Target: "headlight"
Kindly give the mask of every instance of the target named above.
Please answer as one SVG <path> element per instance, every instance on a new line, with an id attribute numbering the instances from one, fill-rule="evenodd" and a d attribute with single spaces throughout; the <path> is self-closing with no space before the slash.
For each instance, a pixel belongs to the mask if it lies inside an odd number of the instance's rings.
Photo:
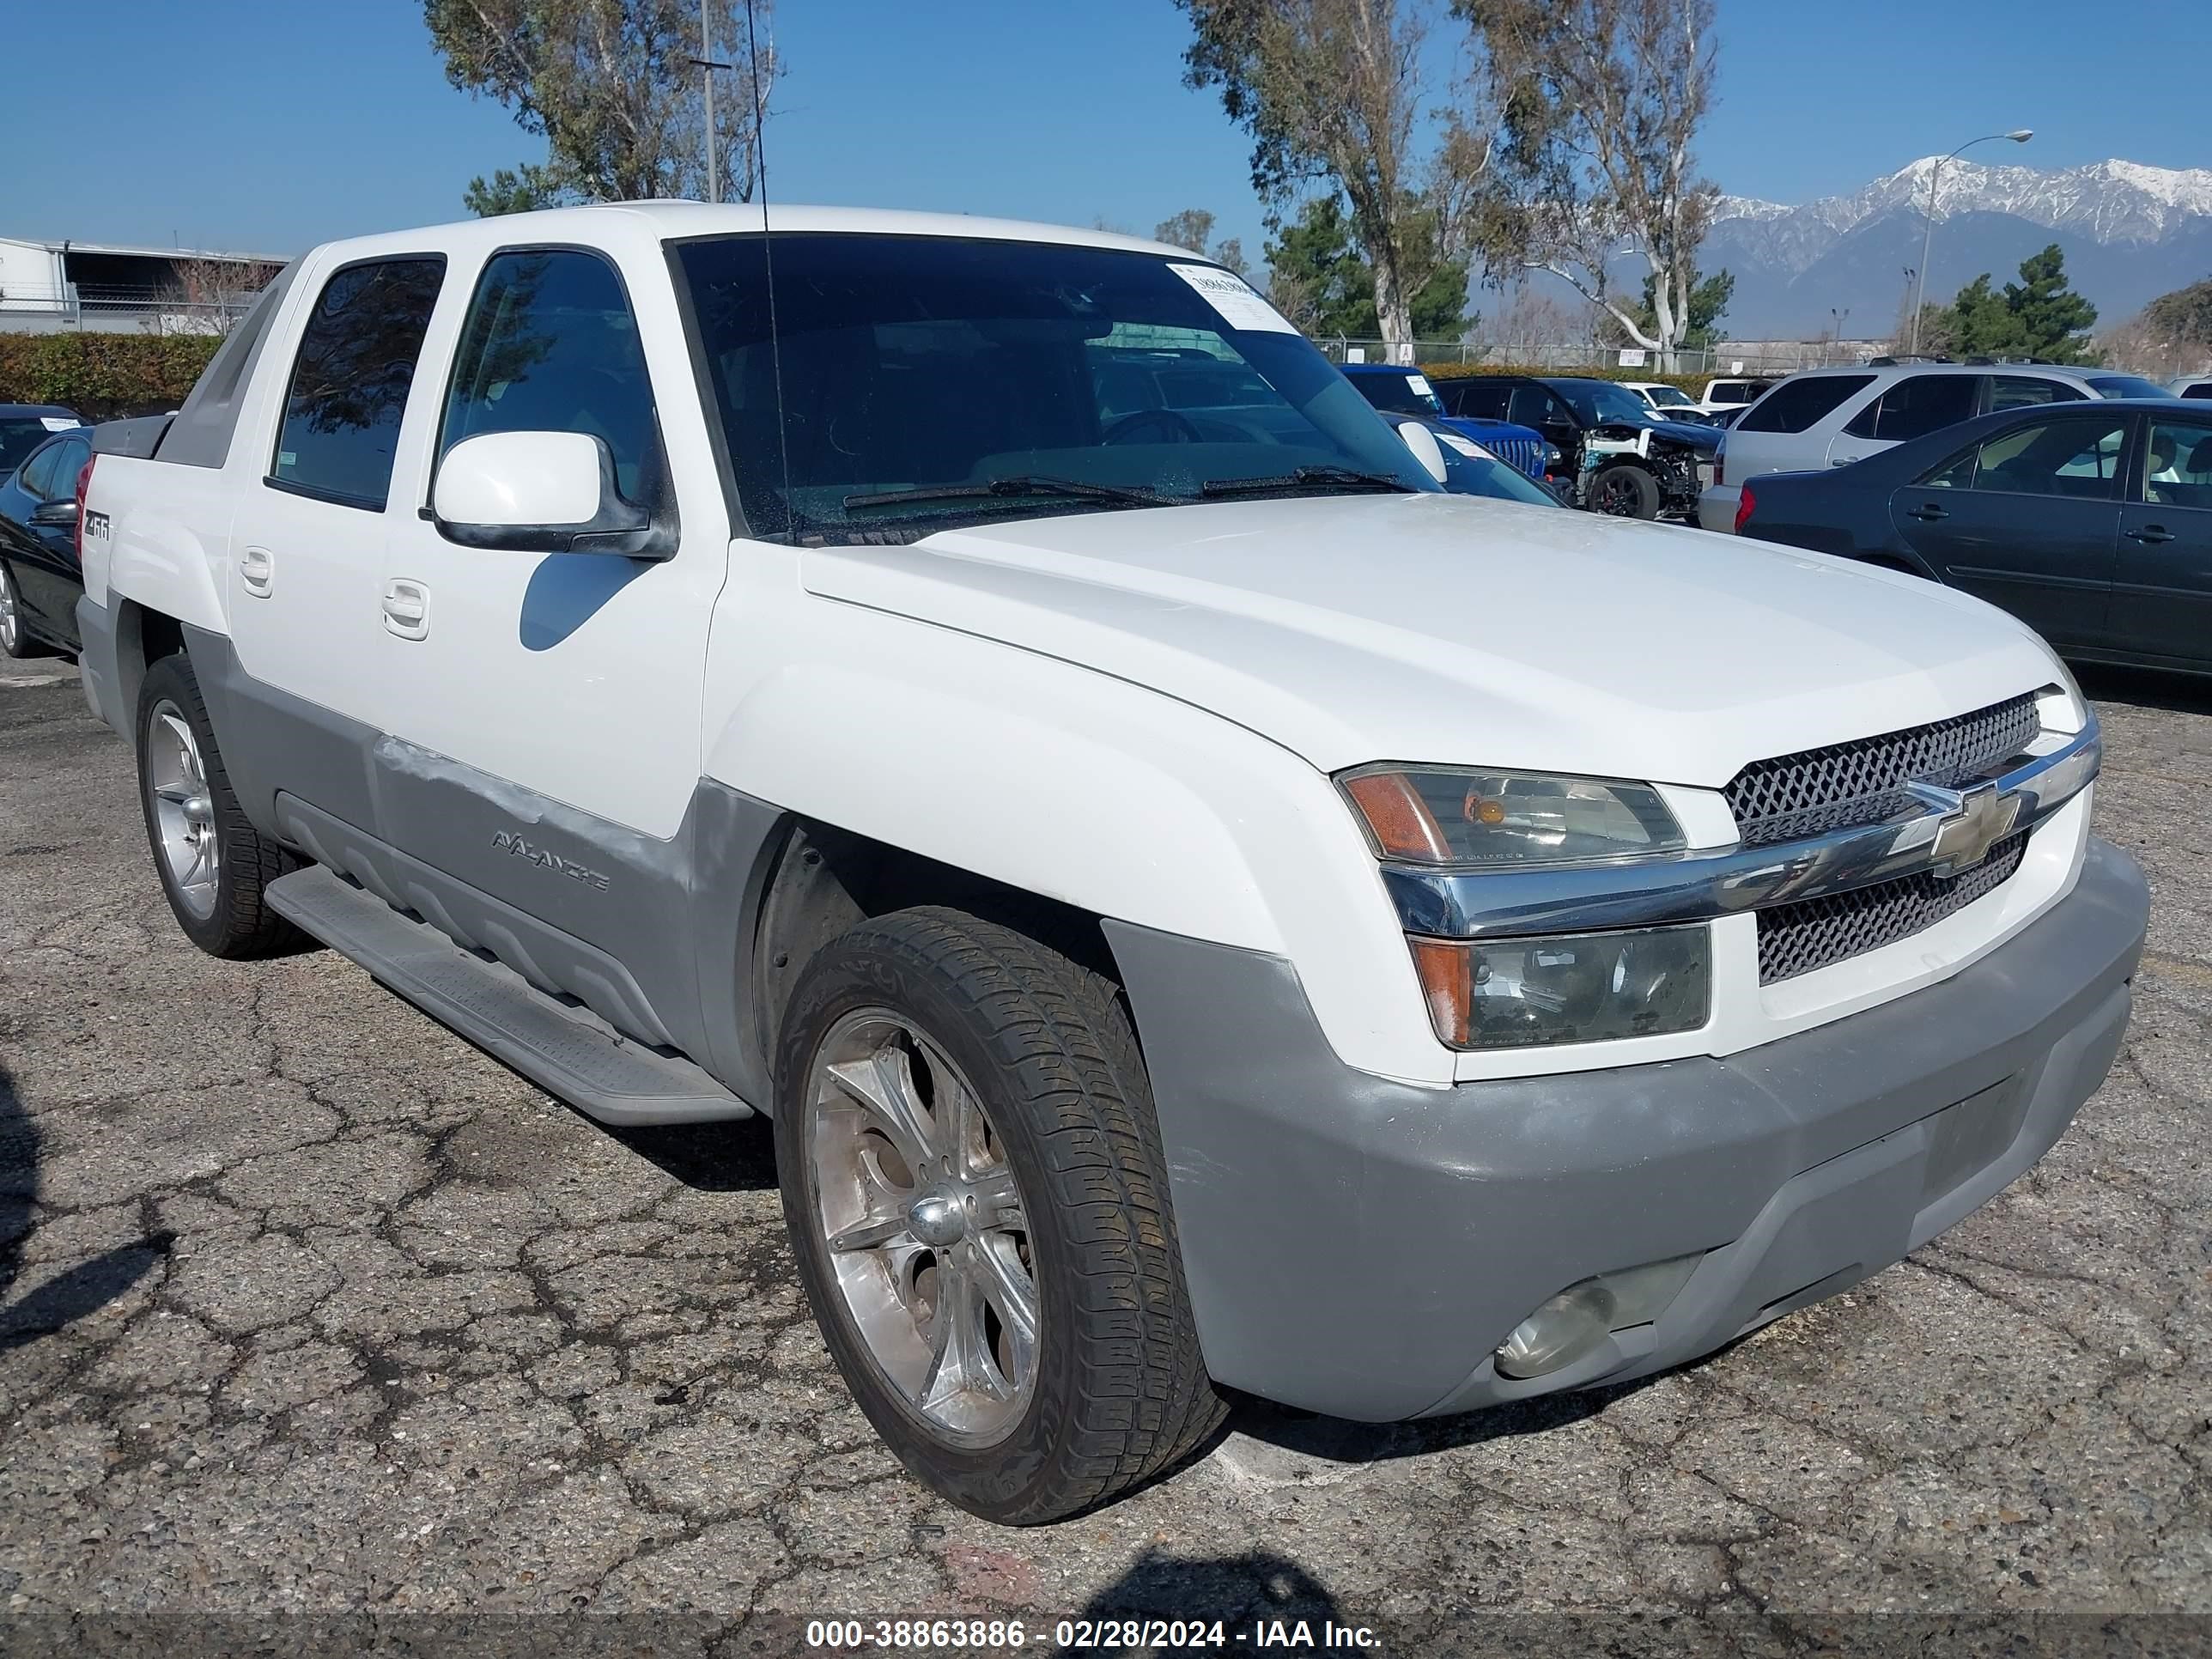
<path id="1" fill-rule="evenodd" d="M 1527 1048 L 1662 1035 L 1699 1029 L 1709 1017 L 1711 975 L 1709 928 L 1696 925 L 1594 933 L 1461 941 L 1413 938 L 1410 942 L 1433 1025 L 1440 1039 L 1455 1048 Z"/>
<path id="2" fill-rule="evenodd" d="M 1655 790 L 1646 784 L 1465 769 L 1361 768 L 1339 778 L 1381 857 L 1410 863 L 1480 868 L 1545 863 L 1604 861 L 1678 851 L 1686 844 L 1680 827 Z"/>

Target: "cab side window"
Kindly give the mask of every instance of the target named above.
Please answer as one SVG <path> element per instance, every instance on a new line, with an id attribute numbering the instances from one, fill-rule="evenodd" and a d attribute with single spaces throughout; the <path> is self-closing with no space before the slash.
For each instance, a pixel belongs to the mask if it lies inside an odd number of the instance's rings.
<path id="1" fill-rule="evenodd" d="M 443 256 L 412 256 L 351 264 L 331 276 L 307 320 L 294 367 L 269 482 L 278 488 L 367 510 L 381 511 L 386 505 L 398 430 L 445 268 Z"/>
<path id="2" fill-rule="evenodd" d="M 596 254 L 574 250 L 526 250 L 499 253 L 489 260 L 478 282 L 457 353 L 439 447 L 440 456 L 466 438 L 493 433 L 530 431 L 580 432 L 604 439 L 611 454 L 620 493 L 631 501 L 655 506 L 662 495 L 664 471 L 653 399 L 635 315 L 614 268 Z"/>

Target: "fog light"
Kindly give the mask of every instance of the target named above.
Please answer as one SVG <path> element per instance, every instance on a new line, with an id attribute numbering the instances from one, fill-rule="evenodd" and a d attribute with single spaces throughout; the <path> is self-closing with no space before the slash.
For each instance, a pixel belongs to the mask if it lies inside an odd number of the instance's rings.
<path id="1" fill-rule="evenodd" d="M 1595 1350 L 1608 1336 L 1616 1304 L 1612 1293 L 1596 1279 L 1586 1279 L 1557 1294 L 1540 1305 L 1514 1330 L 1495 1354 L 1496 1370 L 1508 1377 L 1524 1379 L 1541 1376 L 1562 1368 Z"/>
<path id="2" fill-rule="evenodd" d="M 1573 1285 L 1548 1299 L 1520 1324 L 1495 1352 L 1495 1366 L 1500 1376 L 1527 1380 L 1558 1370 L 1592 1352 L 1608 1334 L 1656 1322 L 1669 1307 L 1705 1256 L 1702 1251 L 1592 1277 Z"/>

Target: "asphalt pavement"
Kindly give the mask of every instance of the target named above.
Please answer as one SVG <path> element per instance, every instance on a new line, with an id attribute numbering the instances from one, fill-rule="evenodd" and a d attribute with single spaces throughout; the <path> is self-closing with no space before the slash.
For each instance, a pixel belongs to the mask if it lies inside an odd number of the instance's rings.
<path id="1" fill-rule="evenodd" d="M 556 1103 L 325 951 L 254 965 L 211 961 L 178 933 L 150 872 L 125 745 L 88 717 L 70 668 L 0 662 L 0 1650 L 113 1646 L 174 1655 L 243 1630 L 426 1649 L 495 1629 L 524 1650 L 798 1651 L 817 1618 L 1018 1620 L 1034 1648 L 1061 1621 L 1121 1612 L 1224 1622 L 1224 1649 L 1258 1645 L 1269 1620 L 1373 1630 L 1388 1650 L 1674 1650 L 1692 1630 L 1796 1651 L 1875 1631 L 2197 1651 L 2212 1621 L 2212 690 L 2145 677 L 2093 679 L 2110 741 L 2097 822 L 2145 864 L 2154 905 L 2131 1035 L 2110 1081 L 2030 1176 L 1911 1260 L 1701 1363 L 1641 1384 L 1445 1421 L 1372 1429 L 1241 1405 L 1224 1438 L 1170 1477 L 1099 1514 L 1042 1530 L 996 1529 L 933 1500 L 882 1449 L 830 1365 L 792 1274 L 763 1123 L 611 1134 Z"/>

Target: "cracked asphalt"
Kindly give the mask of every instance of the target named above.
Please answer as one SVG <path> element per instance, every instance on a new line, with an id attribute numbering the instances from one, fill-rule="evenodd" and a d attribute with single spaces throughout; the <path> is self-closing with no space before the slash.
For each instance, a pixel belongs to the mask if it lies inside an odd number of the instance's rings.
<path id="1" fill-rule="evenodd" d="M 1395 1650 L 1462 1651 L 1475 1630 L 1653 1652 L 1692 1627 L 1801 1650 L 1863 1624 L 2004 1634 L 2036 1613 L 2201 1616 L 2129 1626 L 2142 1651 L 2199 1650 L 2212 1620 L 2212 691 L 2143 677 L 2093 678 L 2110 742 L 2098 822 L 2149 871 L 2154 915 L 2129 1044 L 2110 1082 L 2033 1175 L 1911 1260 L 1709 1360 L 1640 1385 L 1447 1421 L 1377 1430 L 1241 1406 L 1225 1437 L 1194 1462 L 1103 1513 L 1041 1531 L 999 1530 L 934 1502 L 883 1450 L 831 1370 L 792 1276 L 763 1123 L 614 1135 L 570 1113 L 326 952 L 238 966 L 200 956 L 172 924 L 149 866 L 125 747 L 87 716 L 70 668 L 0 665 L 0 1647 L 66 1649 L 92 1632 L 190 1648 L 155 1615 L 374 1617 L 384 1640 L 404 1616 L 569 1613 L 656 1615 L 672 1645 L 738 1652 L 799 1649 L 802 1619 L 828 1615 L 1061 1618 L 1107 1609 L 1228 1620 L 1328 1618 L 1386 1631 Z M 593 1630 L 635 1651 L 639 1623 L 573 1618 L 505 1624 L 532 1651 Z"/>

